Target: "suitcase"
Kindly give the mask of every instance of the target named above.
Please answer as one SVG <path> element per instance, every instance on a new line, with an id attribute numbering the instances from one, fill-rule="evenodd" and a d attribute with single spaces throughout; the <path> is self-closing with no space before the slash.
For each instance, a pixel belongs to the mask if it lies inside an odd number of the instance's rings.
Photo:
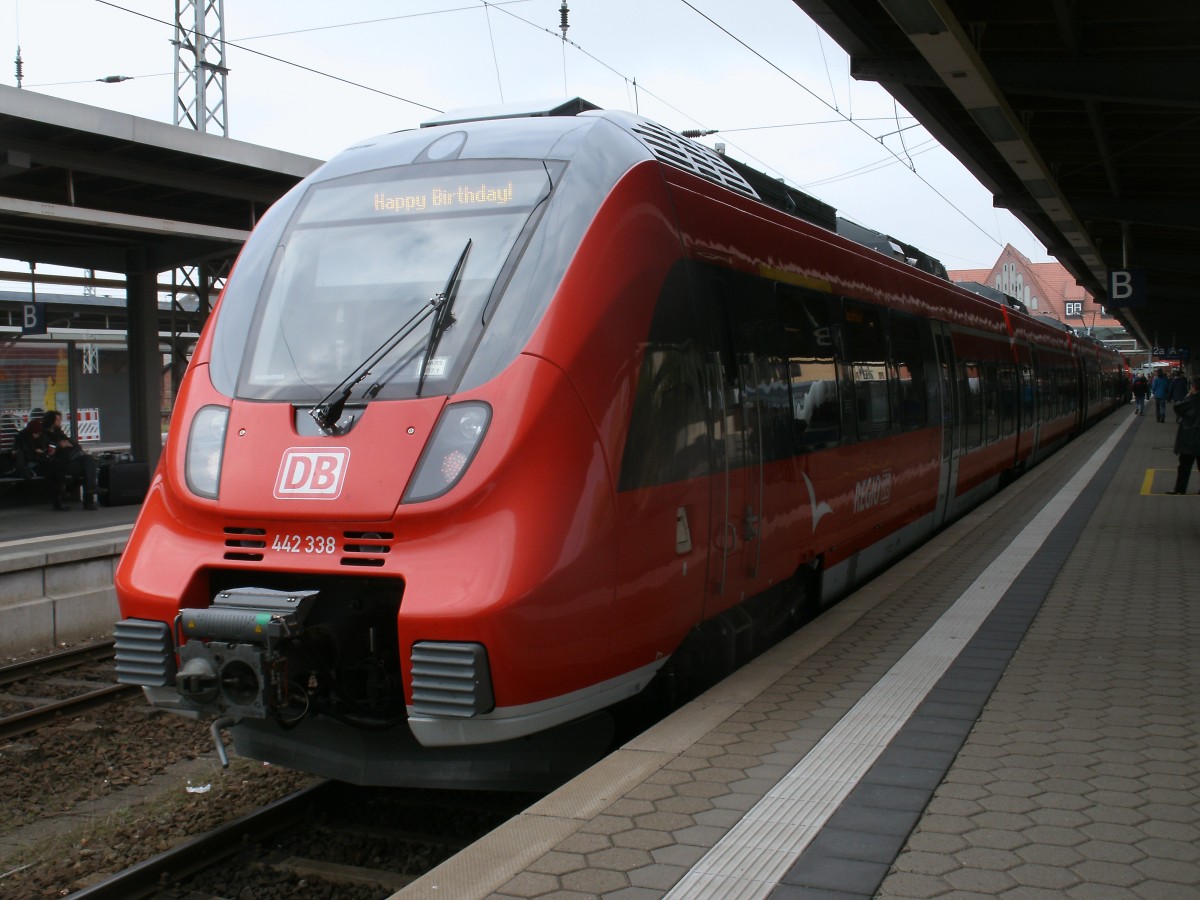
<path id="1" fill-rule="evenodd" d="M 115 462 L 98 469 L 98 492 L 101 502 L 107 506 L 139 504 L 143 501 L 149 485 L 149 468 L 146 462 Z"/>

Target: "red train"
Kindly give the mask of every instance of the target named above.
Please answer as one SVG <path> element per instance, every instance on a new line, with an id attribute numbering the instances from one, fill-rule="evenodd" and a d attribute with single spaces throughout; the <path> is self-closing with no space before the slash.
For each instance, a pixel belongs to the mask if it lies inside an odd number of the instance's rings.
<path id="1" fill-rule="evenodd" d="M 1119 355 L 814 224 L 821 205 L 656 124 L 629 114 L 577 108 L 577 114 L 459 121 L 380 137 L 342 152 L 275 205 L 252 235 L 192 358 L 160 465 L 117 572 L 119 680 L 143 685 L 151 703 L 230 726 L 239 753 L 359 783 L 510 785 L 558 778 L 557 757 L 605 734 L 602 711 L 656 683 L 686 691 L 729 669 L 885 565 L 1120 403 L 1127 383 Z"/>

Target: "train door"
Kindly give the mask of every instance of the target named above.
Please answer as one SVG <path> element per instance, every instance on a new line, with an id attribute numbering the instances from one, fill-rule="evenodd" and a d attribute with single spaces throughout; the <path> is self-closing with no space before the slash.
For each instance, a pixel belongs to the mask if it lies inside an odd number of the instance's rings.
<path id="1" fill-rule="evenodd" d="M 1031 450 L 1031 459 L 1036 460 L 1039 456 L 1039 451 L 1042 446 L 1042 438 L 1043 424 L 1047 419 L 1046 406 L 1048 399 L 1047 382 L 1045 378 L 1043 366 L 1039 359 L 1039 353 L 1036 345 L 1030 345 L 1031 377 L 1031 424 L 1033 431 Z"/>
<path id="2" fill-rule="evenodd" d="M 711 537 L 706 615 L 710 615 L 743 600 L 748 571 L 745 564 L 759 544 L 761 517 L 761 493 L 762 465 L 756 404 L 744 388 L 744 372 L 753 373 L 754 358 L 750 354 L 740 364 L 732 363 L 728 355 L 718 351 L 711 354 L 707 369 L 710 387 L 713 487 L 711 509 Z"/>
<path id="3" fill-rule="evenodd" d="M 712 506 L 713 535 L 710 556 L 711 601 L 706 603 L 710 614 L 756 594 L 765 563 L 763 538 L 769 498 L 766 467 L 769 461 L 791 456 L 790 429 L 792 418 L 781 332 L 773 294 L 757 281 L 726 274 L 718 284 L 718 315 L 713 318 L 722 326 L 708 366 L 713 402 L 714 492 Z"/>
<path id="4" fill-rule="evenodd" d="M 1018 371 L 1020 398 L 1019 407 L 1019 434 L 1029 434 L 1029 438 L 1023 438 L 1021 450 L 1022 459 L 1034 457 L 1039 441 L 1039 418 L 1036 413 L 1036 385 L 1034 374 L 1036 367 L 1036 349 L 1031 345 L 1027 348 L 1028 358 L 1023 354 L 1019 357 Z"/>
<path id="5" fill-rule="evenodd" d="M 935 519 L 935 524 L 941 526 L 951 509 L 957 477 L 958 463 L 961 448 L 960 419 L 959 383 L 955 375 L 956 367 L 949 327 L 945 323 L 933 321 L 936 376 L 939 398 L 940 421 L 942 433 L 941 463 Z"/>
<path id="6" fill-rule="evenodd" d="M 744 574 L 751 579 L 757 578 L 762 564 L 762 538 L 765 496 L 764 421 L 764 405 L 770 402 L 767 395 L 768 376 L 764 362 L 754 353 L 739 353 L 743 447 L 745 465 L 742 478 L 743 502 L 741 521 L 743 544 L 740 563 Z"/>

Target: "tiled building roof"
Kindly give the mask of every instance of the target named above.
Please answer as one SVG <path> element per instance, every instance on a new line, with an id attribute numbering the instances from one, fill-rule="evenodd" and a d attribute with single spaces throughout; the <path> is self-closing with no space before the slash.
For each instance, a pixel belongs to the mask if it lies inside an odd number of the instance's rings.
<path id="1" fill-rule="evenodd" d="M 948 274 L 953 282 L 978 282 L 1010 294 L 1026 305 L 1031 313 L 1049 316 L 1074 327 L 1119 326 L 1116 319 L 1105 311 L 1083 288 L 1076 284 L 1073 276 L 1058 262 L 1034 263 L 1011 245 L 1006 245 L 991 270 L 977 269 L 952 270 Z"/>

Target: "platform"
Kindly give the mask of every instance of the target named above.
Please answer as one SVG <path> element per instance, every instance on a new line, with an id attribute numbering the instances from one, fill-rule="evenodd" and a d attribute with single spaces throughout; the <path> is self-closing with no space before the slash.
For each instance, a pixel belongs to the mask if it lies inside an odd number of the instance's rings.
<path id="1" fill-rule="evenodd" d="M 119 615 L 113 584 L 113 573 L 140 507 L 135 505 L 82 510 L 77 500 L 66 513 L 52 509 L 48 489 L 43 496 L 32 490 L 26 503 L 0 507 L 0 657 L 45 651 L 63 643 L 86 640 L 110 633 Z"/>
<path id="2" fill-rule="evenodd" d="M 752 664 L 401 892 L 396 898 L 805 898 L 981 896 L 1110 898 L 1200 897 L 1200 591 L 1195 584 L 1200 545 L 1200 476 L 1193 474 L 1189 497 L 1167 496 L 1174 478 L 1173 425 L 1133 416 L 1129 406 L 1101 422 L 1063 450 Z"/>

